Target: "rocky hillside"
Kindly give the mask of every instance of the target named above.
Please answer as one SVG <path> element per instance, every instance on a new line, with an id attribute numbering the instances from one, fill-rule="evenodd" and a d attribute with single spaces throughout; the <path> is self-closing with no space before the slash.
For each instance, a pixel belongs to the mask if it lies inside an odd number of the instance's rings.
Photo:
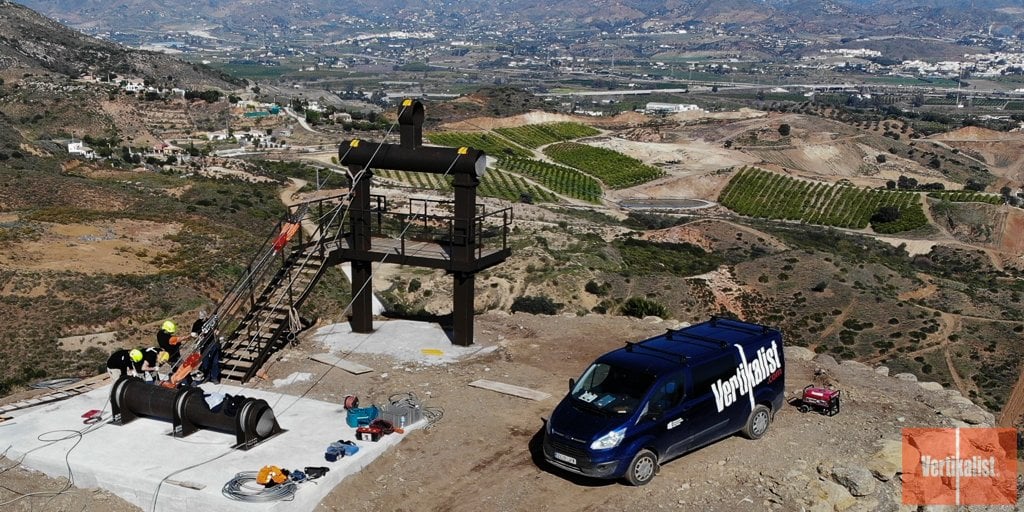
<path id="1" fill-rule="evenodd" d="M 74 78 L 87 74 L 102 76 L 108 73 L 147 79 L 155 83 L 166 83 L 173 86 L 193 88 L 217 88 L 229 91 L 240 86 L 241 82 L 229 76 L 206 67 L 185 62 L 165 54 L 131 50 L 81 34 L 18 4 L 0 0 L 0 77 L 9 80 L 31 74 L 55 74 Z"/>

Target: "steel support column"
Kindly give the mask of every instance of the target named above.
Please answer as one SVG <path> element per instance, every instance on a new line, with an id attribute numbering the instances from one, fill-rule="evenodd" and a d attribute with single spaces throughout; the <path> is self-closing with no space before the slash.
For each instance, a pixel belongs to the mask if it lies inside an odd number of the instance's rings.
<path id="1" fill-rule="evenodd" d="M 353 332 L 364 333 L 373 333 L 373 290 L 371 261 L 351 261 L 352 313 L 350 324 Z M 372 174 L 367 168 L 362 177 L 352 184 L 353 191 L 349 212 L 351 223 L 351 247 L 364 251 L 370 251 L 372 240 L 370 201 L 370 185 Z M 349 166 L 350 176 L 357 176 L 361 168 L 356 166 Z"/>
<path id="2" fill-rule="evenodd" d="M 453 343 L 462 346 L 473 345 L 474 330 L 475 273 L 455 272 L 454 276 L 453 299 L 453 309 L 452 313 L 453 321 Z"/>

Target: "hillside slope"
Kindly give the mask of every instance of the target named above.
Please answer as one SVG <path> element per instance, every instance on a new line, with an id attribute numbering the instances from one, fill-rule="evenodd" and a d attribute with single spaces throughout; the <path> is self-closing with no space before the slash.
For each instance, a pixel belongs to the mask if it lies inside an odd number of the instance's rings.
<path id="1" fill-rule="evenodd" d="M 0 0 L 0 78 L 10 79 L 28 74 L 51 73 L 72 77 L 88 74 L 103 76 L 109 73 L 147 79 L 152 82 L 188 88 L 211 87 L 229 90 L 239 87 L 242 82 L 204 66 L 184 62 L 169 55 L 126 49 L 115 44 L 90 37 L 68 28 L 25 7 L 5 0 Z"/>

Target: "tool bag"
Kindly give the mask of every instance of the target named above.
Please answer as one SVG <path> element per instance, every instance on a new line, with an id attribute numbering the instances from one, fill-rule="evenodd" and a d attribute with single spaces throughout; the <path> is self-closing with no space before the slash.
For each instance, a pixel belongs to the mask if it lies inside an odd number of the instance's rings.
<path id="1" fill-rule="evenodd" d="M 364 425 L 368 425 L 379 416 L 379 410 L 374 404 L 369 407 L 363 408 L 355 408 L 349 409 L 346 413 L 346 422 L 349 427 L 355 428 Z"/>

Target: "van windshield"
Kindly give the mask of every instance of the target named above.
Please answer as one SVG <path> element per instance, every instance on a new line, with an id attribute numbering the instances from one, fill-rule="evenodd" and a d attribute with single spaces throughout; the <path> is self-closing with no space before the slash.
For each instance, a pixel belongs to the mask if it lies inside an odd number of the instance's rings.
<path id="1" fill-rule="evenodd" d="M 641 402 L 655 380 L 653 376 L 649 374 L 613 366 L 603 363 L 595 363 L 588 368 L 572 390 L 571 395 L 576 401 L 584 403 L 586 407 L 617 415 L 630 415 Z"/>

